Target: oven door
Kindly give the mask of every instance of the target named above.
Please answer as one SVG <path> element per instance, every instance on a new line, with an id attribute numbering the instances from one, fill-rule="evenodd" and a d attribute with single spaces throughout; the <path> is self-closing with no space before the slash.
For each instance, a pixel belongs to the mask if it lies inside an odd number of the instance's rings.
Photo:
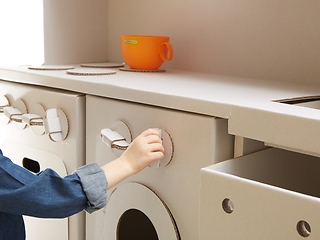
<path id="1" fill-rule="evenodd" d="M 50 167 L 62 176 L 72 173 L 75 169 L 85 164 L 85 96 L 70 92 L 54 89 L 24 84 L 0 81 L 0 106 L 9 106 L 9 108 L 0 107 L 0 147 L 5 155 L 11 159 L 16 163 L 25 167 L 34 172 L 40 171 Z M 84 240 L 85 236 L 84 225 L 85 227 L 85 213 L 80 213 L 65 219 L 57 220 L 26 218 L 26 225 L 27 239 L 34 240 L 42 239 L 51 240 L 61 239 L 76 240 Z M 54 128 L 50 125 L 49 132 L 45 133 L 45 129 L 43 123 L 45 117 L 53 119 L 53 123 L 59 122 L 59 127 Z M 25 118 L 29 114 L 36 115 L 39 117 L 32 117 L 30 122 L 20 121 L 23 117 L 16 114 L 17 110 L 11 115 L 12 108 L 18 109 Z M 51 113 L 50 109 L 56 109 L 54 118 Z"/>
<path id="2" fill-rule="evenodd" d="M 54 170 L 61 176 L 67 175 L 66 169 L 62 159 L 58 155 L 51 153 L 46 152 L 20 143 L 9 140 L 4 143 L 1 147 L 8 157 L 15 163 L 35 173 L 45 170 L 46 168 L 50 168 Z M 43 239 L 51 239 L 68 240 L 68 218 L 60 219 L 43 219 L 25 216 L 24 215 L 24 219 L 26 228 L 26 239 L 32 240 Z M 10 147 L 15 145 L 15 148 Z"/>

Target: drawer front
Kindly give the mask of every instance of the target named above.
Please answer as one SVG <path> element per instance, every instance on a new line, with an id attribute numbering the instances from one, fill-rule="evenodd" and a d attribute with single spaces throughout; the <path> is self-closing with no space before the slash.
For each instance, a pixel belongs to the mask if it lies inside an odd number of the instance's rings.
<path id="1" fill-rule="evenodd" d="M 202 169 L 201 174 L 200 240 L 207 240 L 215 237 L 222 240 L 227 239 L 241 239 L 245 240 L 266 239 L 301 239 L 306 236 L 310 239 L 316 239 L 320 237 L 319 221 L 320 193 L 317 184 L 320 180 L 318 172 L 320 162 L 318 158 L 272 148 L 227 161 Z"/>

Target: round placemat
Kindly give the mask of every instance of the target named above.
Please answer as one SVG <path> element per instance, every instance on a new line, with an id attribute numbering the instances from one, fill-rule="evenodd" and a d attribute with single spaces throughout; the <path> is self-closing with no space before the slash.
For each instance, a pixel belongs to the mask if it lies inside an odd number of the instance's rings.
<path id="1" fill-rule="evenodd" d="M 62 65 L 43 65 L 39 66 L 29 66 L 28 69 L 35 70 L 63 70 L 74 69 L 74 66 Z"/>
<path id="2" fill-rule="evenodd" d="M 167 70 L 165 69 L 149 70 L 135 69 L 127 68 L 123 67 L 118 69 L 122 71 L 135 72 L 164 72 Z"/>
<path id="3" fill-rule="evenodd" d="M 92 75 L 107 75 L 116 74 L 116 71 L 112 70 L 93 69 L 73 69 L 71 70 L 67 70 L 67 74 L 76 75 L 87 75 L 85 76 Z"/>
<path id="4" fill-rule="evenodd" d="M 122 67 L 125 65 L 122 63 L 117 63 L 106 62 L 102 63 L 90 63 L 80 64 L 81 67 L 96 68 L 115 68 Z"/>

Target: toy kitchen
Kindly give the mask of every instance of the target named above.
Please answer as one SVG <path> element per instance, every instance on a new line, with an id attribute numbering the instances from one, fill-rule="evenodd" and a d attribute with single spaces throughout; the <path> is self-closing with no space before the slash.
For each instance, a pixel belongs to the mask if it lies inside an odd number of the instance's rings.
<path id="1" fill-rule="evenodd" d="M 45 63 L 41 66 L 17 66 L 0 68 L 0 149 L 15 162 L 34 172 L 38 172 L 45 168 L 53 168 L 62 176 L 72 173 L 76 168 L 95 161 L 101 166 L 122 155 L 123 149 L 109 147 L 106 129 L 110 129 L 123 137 L 128 144 L 146 128 L 160 128 L 166 155 L 163 159 L 109 190 L 106 207 L 92 214 L 80 213 L 65 219 L 36 219 L 26 216 L 27 239 L 100 240 L 154 239 L 163 240 L 231 240 L 316 239 L 320 237 L 319 218 L 320 192 L 316 184 L 320 181 L 320 133 L 319 32 L 319 3 L 314 1 L 284 0 L 279 2 L 242 0 L 237 2 L 223 1 L 149 1 L 141 0 L 133 1 L 117 0 L 67 1 L 45 0 L 44 5 L 44 41 Z M 130 35 L 169 36 L 174 58 L 160 66 L 161 71 L 128 71 L 121 50 L 121 36 Z"/>

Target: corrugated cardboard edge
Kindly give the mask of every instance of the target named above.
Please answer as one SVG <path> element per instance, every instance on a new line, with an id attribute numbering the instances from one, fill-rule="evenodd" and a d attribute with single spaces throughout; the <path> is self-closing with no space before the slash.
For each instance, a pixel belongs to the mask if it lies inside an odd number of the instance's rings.
<path id="1" fill-rule="evenodd" d="M 320 95 L 314 95 L 312 96 L 306 96 L 290 98 L 275 100 L 273 100 L 273 102 L 286 103 L 290 104 L 294 104 L 306 102 L 315 101 L 320 100 Z"/>

